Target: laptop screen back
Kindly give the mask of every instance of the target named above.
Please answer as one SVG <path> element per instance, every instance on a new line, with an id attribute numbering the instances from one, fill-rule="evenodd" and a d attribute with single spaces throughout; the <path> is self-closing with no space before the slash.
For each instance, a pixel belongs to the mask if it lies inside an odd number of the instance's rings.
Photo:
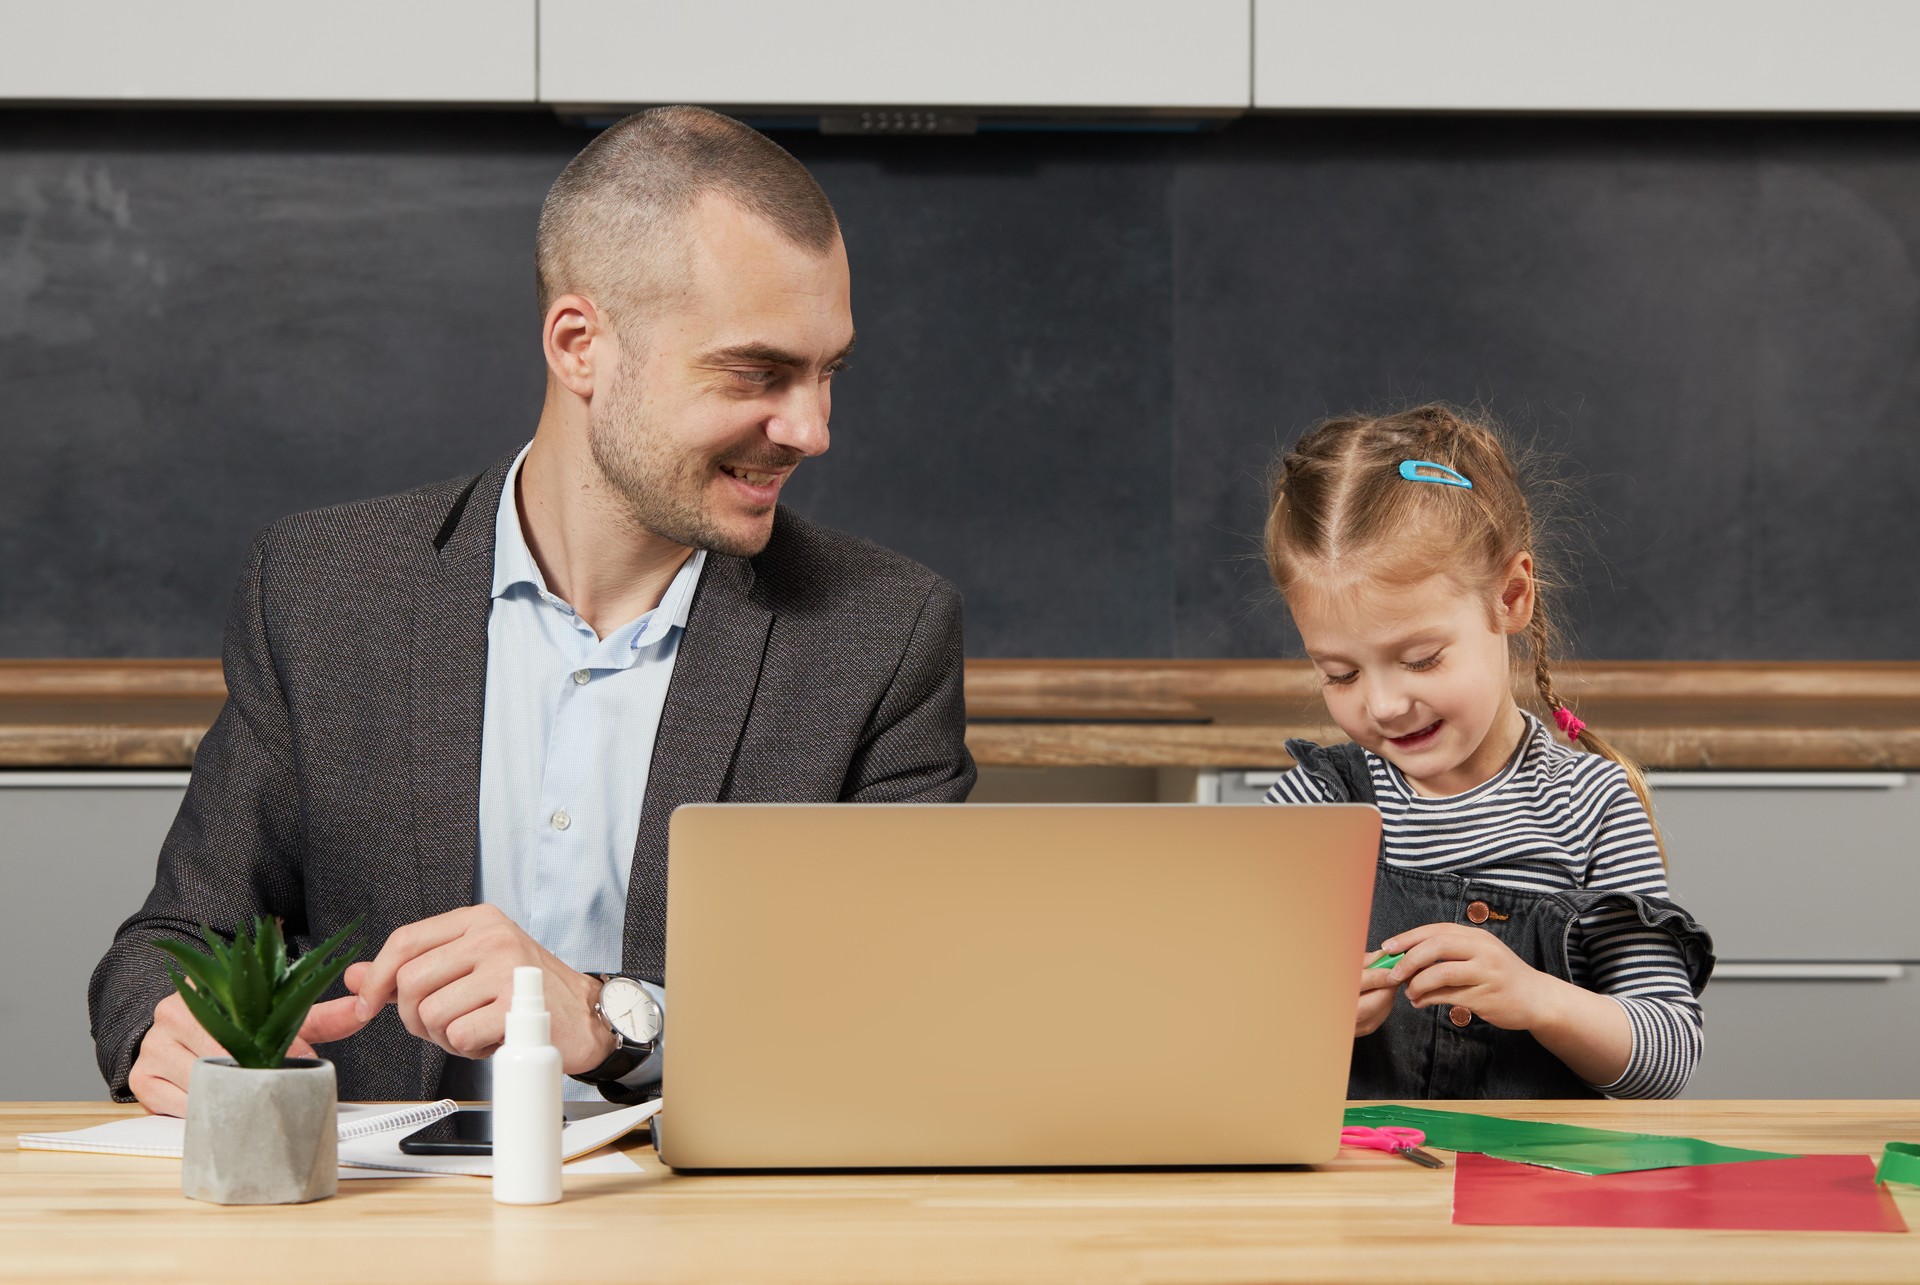
<path id="1" fill-rule="evenodd" d="M 1379 839 L 1379 814 L 1364 806 L 1022 805 L 727 805 L 682 806 L 671 819 L 662 1159 L 676 1168 L 901 1167 L 1274 1164 L 1326 1161 L 1336 1150 L 1351 1051 L 1356 989 Z"/>

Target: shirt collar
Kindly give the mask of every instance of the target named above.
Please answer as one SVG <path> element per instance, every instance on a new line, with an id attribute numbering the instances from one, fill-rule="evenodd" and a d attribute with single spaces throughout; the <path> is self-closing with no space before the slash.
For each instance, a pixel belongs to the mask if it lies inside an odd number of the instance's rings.
<path id="1" fill-rule="evenodd" d="M 506 476 L 496 517 L 494 568 L 491 596 L 498 600 L 518 585 L 527 584 L 546 602 L 573 615 L 572 607 L 550 592 L 527 544 L 517 507 L 517 478 L 531 442 L 515 458 Z M 696 549 L 680 568 L 657 607 L 610 634 L 608 640 L 630 634 L 624 645 L 634 650 L 656 644 L 674 630 L 684 628 L 690 616 L 691 604 L 706 557 L 705 549 Z"/>
<path id="2" fill-rule="evenodd" d="M 544 597 L 550 598 L 540 572 L 526 543 L 517 508 L 517 478 L 531 442 L 517 454 L 506 475 L 496 516 L 494 554 L 494 569 L 491 596 L 497 600 L 514 586 L 523 583 L 531 585 Z"/>
<path id="3" fill-rule="evenodd" d="M 690 615 L 691 604 L 706 557 L 706 549 L 696 549 L 686 560 L 671 583 L 658 606 L 635 622 L 639 627 L 628 645 L 635 650 L 658 643 L 671 632 L 685 627 Z"/>

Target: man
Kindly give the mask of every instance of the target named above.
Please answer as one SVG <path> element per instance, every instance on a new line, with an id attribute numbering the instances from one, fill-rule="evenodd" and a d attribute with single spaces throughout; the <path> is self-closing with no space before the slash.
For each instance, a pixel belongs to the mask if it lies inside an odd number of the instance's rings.
<path id="1" fill-rule="evenodd" d="M 558 178 L 541 212 L 537 251 L 547 395 L 531 446 L 475 477 L 283 520 L 258 536 L 229 615 L 223 658 L 229 699 L 204 742 L 146 905 L 120 928 L 89 989 L 98 1060 L 115 1097 L 182 1114 L 195 1057 L 221 1052 L 171 992 L 157 940 L 277 915 L 300 950 L 364 914 L 360 940 L 379 951 L 348 970 L 346 995 L 314 1006 L 293 1054 L 327 1043 L 345 1099 L 404 1099 L 475 1090 L 475 1063 L 501 1042 L 513 967 L 542 966 L 555 1043 L 581 1094 L 632 1100 L 656 1091 L 662 1051 L 619 1013 L 663 1008 L 667 817 L 684 801 L 959 801 L 976 777 L 964 740 L 959 597 L 947 583 L 898 555 L 808 523 L 775 504 L 794 467 L 827 449 L 831 383 L 853 343 L 845 250 L 827 197 L 790 155 L 744 125 L 696 108 L 663 108 L 629 118 L 597 137 Z"/>

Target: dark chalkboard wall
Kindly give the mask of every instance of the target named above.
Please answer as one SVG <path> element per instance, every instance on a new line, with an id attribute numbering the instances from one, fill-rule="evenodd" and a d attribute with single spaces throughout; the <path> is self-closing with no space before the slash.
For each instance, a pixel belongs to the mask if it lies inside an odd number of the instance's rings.
<path id="1" fill-rule="evenodd" d="M 1289 653 L 1294 642 L 1256 561 L 1265 469 L 1275 447 L 1323 414 L 1437 397 L 1484 404 L 1582 480 L 1568 608 L 1584 654 L 1612 658 L 1920 658 L 1911 546 L 1920 474 L 1920 127 L 1914 122 L 1267 118 L 1193 136 L 1058 133 L 891 140 L 780 136 L 817 174 L 842 215 L 854 268 L 858 361 L 836 390 L 834 447 L 790 488 L 797 508 L 910 553 L 955 580 L 966 593 L 973 655 L 1247 657 Z M 15 656 L 211 655 L 249 533 L 281 513 L 474 471 L 530 435 L 542 389 L 529 263 L 537 204 L 586 133 L 533 113 L 0 113 L 0 654 Z"/>

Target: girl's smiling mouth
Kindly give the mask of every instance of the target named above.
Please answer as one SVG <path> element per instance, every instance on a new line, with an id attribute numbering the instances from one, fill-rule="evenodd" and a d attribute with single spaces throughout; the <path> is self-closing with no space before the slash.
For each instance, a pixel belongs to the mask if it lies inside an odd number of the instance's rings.
<path id="1" fill-rule="evenodd" d="M 1420 730 L 1398 737 L 1388 737 L 1388 741 L 1395 749 L 1403 751 L 1416 751 L 1427 747 L 1436 738 L 1444 720 L 1436 720 Z"/>

